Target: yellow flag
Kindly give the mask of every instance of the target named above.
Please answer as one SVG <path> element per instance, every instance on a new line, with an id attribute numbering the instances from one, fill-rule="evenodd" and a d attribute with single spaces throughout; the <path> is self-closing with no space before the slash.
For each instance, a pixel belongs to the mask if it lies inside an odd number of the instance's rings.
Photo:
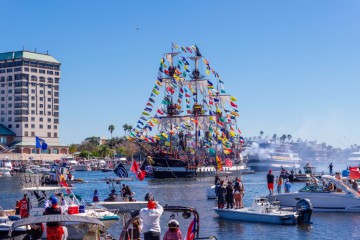
<path id="1" fill-rule="evenodd" d="M 231 131 L 229 134 L 233 137 L 235 137 L 235 133 Z"/>
<path id="2" fill-rule="evenodd" d="M 230 100 L 235 102 L 236 101 L 238 100 L 233 96 L 232 97 L 231 95 Z"/>
<path id="3" fill-rule="evenodd" d="M 210 75 L 210 72 L 207 68 L 206 73 L 208 75 Z"/>
<path id="4" fill-rule="evenodd" d="M 227 150 L 224 150 L 224 154 L 228 155 L 229 154 L 231 153 Z"/>
<path id="5" fill-rule="evenodd" d="M 159 123 L 157 119 L 156 118 L 152 118 L 152 122 L 156 123 L 157 125 Z"/>
<path id="6" fill-rule="evenodd" d="M 170 146 L 170 142 L 166 141 L 165 144 L 165 146 Z"/>

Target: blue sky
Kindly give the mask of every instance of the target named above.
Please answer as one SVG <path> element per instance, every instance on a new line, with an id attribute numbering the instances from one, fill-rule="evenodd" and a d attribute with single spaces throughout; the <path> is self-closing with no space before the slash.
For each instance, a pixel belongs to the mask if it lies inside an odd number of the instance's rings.
<path id="1" fill-rule="evenodd" d="M 239 126 L 245 136 L 258 135 L 262 129 L 268 136 L 290 134 L 295 138 L 317 140 L 338 147 L 346 147 L 352 144 L 360 144 L 360 113 L 359 109 L 360 97 L 360 44 L 360 1 L 307 0 L 291 1 L 284 0 L 224 1 L 88 1 L 66 1 L 0 1 L 2 20 L 0 52 L 25 49 L 43 52 L 47 51 L 62 63 L 62 76 L 60 88 L 61 117 L 60 140 L 64 144 L 79 143 L 88 136 L 109 136 L 108 125 L 115 125 L 114 136 L 123 136 L 123 123 L 135 125 L 143 109 L 152 88 L 162 54 L 170 50 L 172 41 L 182 45 L 198 45 L 202 53 L 221 76 L 229 93 L 237 97 L 240 115 Z"/>

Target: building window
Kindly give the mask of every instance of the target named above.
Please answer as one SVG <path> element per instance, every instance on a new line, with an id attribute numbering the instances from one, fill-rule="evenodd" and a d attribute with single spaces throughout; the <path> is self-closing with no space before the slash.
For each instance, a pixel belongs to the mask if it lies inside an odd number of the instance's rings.
<path id="1" fill-rule="evenodd" d="M 34 137 L 35 136 L 35 132 L 31 132 L 31 136 Z"/>
<path id="2" fill-rule="evenodd" d="M 53 75 L 53 71 L 47 71 L 47 74 L 52 75 Z"/>
<path id="3" fill-rule="evenodd" d="M 31 114 L 35 114 L 35 110 L 31 110 Z"/>
<path id="4" fill-rule="evenodd" d="M 47 121 L 50 122 L 51 122 L 51 118 L 48 118 Z"/>
<path id="5" fill-rule="evenodd" d="M 8 121 L 11 122 L 12 120 L 11 116 L 10 118 L 9 116 Z"/>
<path id="6" fill-rule="evenodd" d="M 1 104 L 1 108 L 5 108 L 5 104 Z"/>
<path id="7" fill-rule="evenodd" d="M 35 124 L 31 124 L 31 128 L 34 129 L 35 128 Z"/>
<path id="8" fill-rule="evenodd" d="M 1 97 L 1 101 L 5 101 L 5 97 Z"/>
<path id="9" fill-rule="evenodd" d="M 35 121 L 35 117 L 31 117 L 31 121 Z"/>
<path id="10" fill-rule="evenodd" d="M 54 129 L 57 129 L 57 125 L 54 125 Z"/>
<path id="11" fill-rule="evenodd" d="M 25 67 L 24 70 L 25 72 L 29 72 L 29 68 L 27 67 Z"/>
<path id="12" fill-rule="evenodd" d="M 48 108 L 51 109 L 51 105 L 48 105 Z"/>
<path id="13" fill-rule="evenodd" d="M 42 122 L 43 122 L 43 118 L 39 118 L 39 121 Z"/>
<path id="14" fill-rule="evenodd" d="M 31 96 L 31 100 L 35 100 L 36 99 L 35 96 Z"/>
<path id="15" fill-rule="evenodd" d="M 21 71 L 21 67 L 17 67 L 19 68 L 14 68 L 14 72 L 20 72 Z"/>
<path id="16" fill-rule="evenodd" d="M 49 91 L 47 92 L 49 96 L 50 95 L 52 94 L 52 91 Z"/>
<path id="17" fill-rule="evenodd" d="M 39 115 L 44 115 L 44 112 L 43 111 L 39 111 Z"/>
<path id="18" fill-rule="evenodd" d="M 7 69 L 8 74 L 9 72 L 13 72 L 13 71 L 12 67 L 11 69 Z"/>
<path id="19" fill-rule="evenodd" d="M 31 93 L 34 94 L 36 93 L 35 89 L 31 89 Z"/>
<path id="20" fill-rule="evenodd" d="M 9 103 L 8 106 L 10 108 L 12 108 L 12 103 Z"/>
<path id="21" fill-rule="evenodd" d="M 52 149 L 51 152 L 53 154 L 58 154 L 59 152 L 59 150 L 57 149 Z"/>
<path id="22" fill-rule="evenodd" d="M 9 101 L 12 101 L 12 97 L 10 95 L 8 98 Z"/>
<path id="23" fill-rule="evenodd" d="M 47 129 L 51 129 L 51 125 L 47 125 Z"/>
<path id="24" fill-rule="evenodd" d="M 60 78 L 55 78 L 55 83 L 57 83 L 58 85 Z"/>
<path id="25" fill-rule="evenodd" d="M 58 136 L 56 132 L 54 134 L 54 138 L 57 138 Z"/>
<path id="26" fill-rule="evenodd" d="M 40 129 L 43 129 L 43 125 L 41 123 L 39 126 Z"/>
<path id="27" fill-rule="evenodd" d="M 47 115 L 52 115 L 51 111 L 49 111 L 48 110 Z"/>
<path id="28" fill-rule="evenodd" d="M 24 124 L 24 128 L 28 128 L 28 124 Z"/>
<path id="29" fill-rule="evenodd" d="M 2 123 L 3 122 L 5 121 L 3 117 L 0 119 Z"/>
<path id="30" fill-rule="evenodd" d="M 28 136 L 28 131 L 25 131 L 24 134 L 26 136 Z"/>
<path id="31" fill-rule="evenodd" d="M 42 96 L 41 98 L 40 96 L 39 101 L 43 101 L 44 100 Z"/>
<path id="32" fill-rule="evenodd" d="M 40 68 L 39 73 L 44 74 L 45 74 L 45 70 L 41 70 Z"/>
<path id="33" fill-rule="evenodd" d="M 42 108 L 45 106 L 42 104 L 40 104 L 39 107 Z"/>
<path id="34" fill-rule="evenodd" d="M 12 89 L 9 89 L 8 92 L 10 95 L 12 93 Z"/>
<path id="35" fill-rule="evenodd" d="M 12 114 L 12 110 L 8 110 L 8 114 L 11 115 Z"/>
<path id="36" fill-rule="evenodd" d="M 12 128 L 12 125 L 10 124 L 9 123 L 8 128 Z"/>
<path id="37" fill-rule="evenodd" d="M 44 91 L 42 90 L 40 90 L 40 94 L 44 94 Z"/>
<path id="38" fill-rule="evenodd" d="M 16 124 L 16 128 L 19 128 L 19 124 Z"/>
<path id="39" fill-rule="evenodd" d="M 13 78 L 10 74 L 10 76 L 8 76 L 8 82 L 10 82 L 14 79 Z"/>
<path id="40" fill-rule="evenodd" d="M 32 149 L 31 152 L 33 154 L 37 154 L 37 149 Z M 34 134 L 33 137 L 35 136 Z"/>
<path id="41" fill-rule="evenodd" d="M 51 132 L 48 132 L 47 134 L 47 138 L 48 136 L 50 139 L 51 135 Z"/>
<path id="42" fill-rule="evenodd" d="M 35 107 L 35 103 L 31 103 L 31 107 Z"/>
<path id="43" fill-rule="evenodd" d="M 31 77 L 32 82 L 33 81 L 37 81 L 37 76 L 33 75 Z M 33 84 L 32 85 L 33 87 Z"/>
<path id="44" fill-rule="evenodd" d="M 31 68 L 31 72 L 37 73 L 38 72 L 36 68 Z"/>
<path id="45" fill-rule="evenodd" d="M 50 102 L 53 100 L 50 98 L 48 98 L 47 101 Z"/>

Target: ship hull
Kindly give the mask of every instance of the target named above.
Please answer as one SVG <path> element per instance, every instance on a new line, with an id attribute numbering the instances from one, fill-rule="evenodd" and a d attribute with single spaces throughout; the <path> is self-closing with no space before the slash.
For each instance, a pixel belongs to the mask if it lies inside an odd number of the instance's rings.
<path id="1" fill-rule="evenodd" d="M 300 168 L 300 162 L 298 161 L 288 161 L 280 160 L 266 159 L 262 160 L 256 159 L 249 159 L 247 162 L 247 166 L 251 169 L 255 171 L 264 171 L 273 170 L 278 171 L 276 170 L 281 170 L 281 168 L 288 169 L 296 169 Z"/>
<path id="2" fill-rule="evenodd" d="M 180 160 L 154 159 L 154 164 L 152 165 L 153 177 L 156 178 L 192 178 L 205 177 L 209 177 L 217 175 L 235 175 L 246 174 L 250 173 L 244 164 L 236 164 L 231 167 L 223 166 L 223 171 L 217 171 L 216 166 L 186 166 L 186 164 Z"/>

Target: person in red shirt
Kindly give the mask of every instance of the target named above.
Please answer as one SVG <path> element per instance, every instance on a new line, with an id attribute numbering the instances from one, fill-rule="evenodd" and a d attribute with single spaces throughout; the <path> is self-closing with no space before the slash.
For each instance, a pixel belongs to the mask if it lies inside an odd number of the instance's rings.
<path id="1" fill-rule="evenodd" d="M 29 209 L 27 195 L 28 194 L 24 194 L 24 195 L 23 199 L 19 201 L 20 216 L 21 218 L 25 218 L 29 217 Z"/>

